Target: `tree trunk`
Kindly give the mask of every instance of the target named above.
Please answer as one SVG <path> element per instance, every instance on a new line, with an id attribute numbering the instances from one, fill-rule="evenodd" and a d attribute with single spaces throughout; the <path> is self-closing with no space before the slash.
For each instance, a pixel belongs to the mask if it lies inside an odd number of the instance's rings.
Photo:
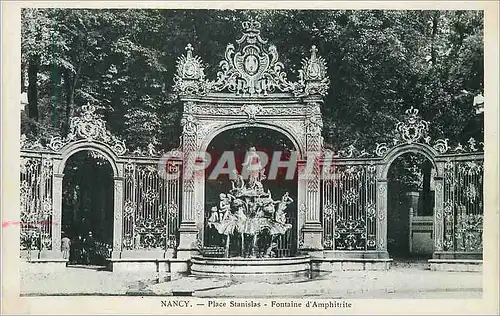
<path id="1" fill-rule="evenodd" d="M 436 65 L 437 59 L 437 53 L 436 44 L 438 31 L 439 23 L 439 19 L 440 15 L 439 11 L 437 11 L 433 14 L 432 21 L 432 32 L 431 61 L 433 66 Z"/>
<path id="2" fill-rule="evenodd" d="M 27 91 L 26 78 L 26 66 L 24 62 L 21 66 L 21 93 L 25 92 Z"/>
<path id="3" fill-rule="evenodd" d="M 29 117 L 34 119 L 34 120 L 38 121 L 39 116 L 38 111 L 38 103 L 37 78 L 39 67 L 40 59 L 40 55 L 35 55 L 30 58 L 28 68 L 28 83 L 29 81 L 28 90 L 28 113 Z"/>
<path id="4" fill-rule="evenodd" d="M 66 135 L 69 131 L 71 115 L 72 115 L 72 111 L 74 95 L 73 92 L 73 87 L 71 83 L 71 75 L 69 70 L 68 69 L 64 69 L 63 76 L 64 80 L 65 98 L 66 96 L 65 105 L 65 116 L 63 130 L 63 135 Z"/>

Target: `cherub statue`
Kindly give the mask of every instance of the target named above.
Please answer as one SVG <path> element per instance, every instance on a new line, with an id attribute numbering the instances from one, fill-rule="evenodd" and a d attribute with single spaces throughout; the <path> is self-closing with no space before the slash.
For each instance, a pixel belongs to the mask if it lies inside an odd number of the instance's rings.
<path id="1" fill-rule="evenodd" d="M 231 200 L 235 197 L 230 194 L 226 194 L 222 193 L 219 195 L 220 199 L 219 208 L 223 214 L 227 213 L 227 211 L 230 211 L 231 205 Z"/>
<path id="2" fill-rule="evenodd" d="M 217 207 L 216 208 L 215 206 L 211 208 L 211 214 L 209 218 L 208 219 L 208 225 L 209 227 L 213 227 L 215 223 L 218 223 L 219 221 L 219 215 Z"/>
<path id="3" fill-rule="evenodd" d="M 293 199 L 290 197 L 288 192 L 286 192 L 278 203 L 278 208 L 276 211 L 275 216 L 275 220 L 280 223 L 284 224 L 286 221 L 284 210 L 287 208 L 288 204 L 289 204 L 293 203 Z"/>

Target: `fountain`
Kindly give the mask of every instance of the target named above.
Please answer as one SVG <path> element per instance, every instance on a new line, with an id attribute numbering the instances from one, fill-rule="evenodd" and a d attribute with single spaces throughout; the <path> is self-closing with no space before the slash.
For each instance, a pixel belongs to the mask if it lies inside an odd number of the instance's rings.
<path id="1" fill-rule="evenodd" d="M 277 278 L 281 280 L 291 276 L 295 277 L 308 276 L 309 266 L 309 256 L 279 257 L 276 250 L 278 238 L 291 229 L 292 225 L 286 222 L 286 216 L 287 206 L 294 202 L 287 191 L 279 200 L 274 200 L 270 190 L 264 190 L 263 182 L 266 178 L 265 173 L 256 150 L 253 146 L 249 151 L 245 161 L 242 165 L 247 181 L 237 170 L 233 170 L 232 188 L 228 192 L 219 194 L 219 207 L 212 207 L 207 223 L 207 227 L 218 233 L 224 246 L 224 256 L 217 258 L 205 256 L 192 258 L 191 272 L 195 275 L 204 276 L 224 275 L 233 277 L 248 276 L 261 276 L 268 280 Z M 236 254 L 231 255 L 230 251 L 231 241 L 239 240 L 238 250 Z"/>

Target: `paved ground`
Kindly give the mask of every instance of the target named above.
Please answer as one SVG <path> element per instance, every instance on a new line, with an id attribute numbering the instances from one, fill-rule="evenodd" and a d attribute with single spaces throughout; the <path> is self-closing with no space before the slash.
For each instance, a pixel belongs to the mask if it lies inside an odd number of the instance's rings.
<path id="1" fill-rule="evenodd" d="M 310 280 L 295 283 L 273 284 L 261 282 L 237 282 L 226 280 L 199 279 L 192 277 L 185 277 L 176 280 L 159 283 L 156 275 L 121 274 L 80 267 L 67 268 L 63 273 L 51 274 L 31 273 L 25 269 L 21 271 L 21 295 L 175 295 L 189 295 L 199 297 L 258 297 L 262 298 L 281 297 L 352 298 L 480 298 L 482 294 L 482 274 L 475 272 L 443 272 L 426 270 L 422 264 L 397 264 L 388 271 L 338 271 Z"/>

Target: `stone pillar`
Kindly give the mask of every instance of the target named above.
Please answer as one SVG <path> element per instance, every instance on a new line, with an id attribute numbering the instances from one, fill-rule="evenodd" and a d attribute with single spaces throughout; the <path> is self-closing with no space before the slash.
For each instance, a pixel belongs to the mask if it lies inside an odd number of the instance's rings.
<path id="1" fill-rule="evenodd" d="M 195 202 L 194 213 L 194 217 L 197 229 L 197 233 L 196 245 L 203 245 L 204 240 L 203 236 L 205 224 L 205 169 L 196 172 L 195 175 L 195 184 L 194 182 L 195 187 L 194 194 Z"/>
<path id="2" fill-rule="evenodd" d="M 434 178 L 435 184 L 435 197 L 434 220 L 434 252 L 433 256 L 434 258 L 438 257 L 437 252 L 443 252 L 444 225 L 443 207 L 444 201 L 444 196 L 443 192 L 444 184 L 444 180 L 441 176 L 437 176 Z"/>
<path id="3" fill-rule="evenodd" d="M 408 245 L 409 253 L 412 254 L 413 250 L 413 231 L 412 233 L 413 227 L 413 218 L 414 216 L 418 216 L 419 206 L 419 201 L 421 198 L 421 194 L 418 192 L 407 192 L 406 195 L 408 199 L 408 213 L 407 222 L 406 222 L 404 227 L 408 229 L 407 233 L 408 239 Z"/>
<path id="4" fill-rule="evenodd" d="M 306 160 L 297 160 L 297 172 L 298 178 L 297 176 L 298 181 L 297 186 L 298 186 L 297 191 L 297 219 L 298 239 L 298 243 L 297 245 L 299 250 L 302 250 L 304 247 L 304 235 L 303 230 L 306 220 L 306 180 L 304 174 L 306 166 Z"/>
<path id="5" fill-rule="evenodd" d="M 383 256 L 388 258 L 387 247 L 387 179 L 384 177 L 380 177 L 380 173 L 381 173 L 384 166 L 379 164 L 378 169 L 379 178 L 377 181 L 377 222 L 376 229 L 377 247 L 377 251 L 385 253 Z"/>
<path id="6" fill-rule="evenodd" d="M 120 258 L 122 249 L 123 219 L 123 184 L 124 180 L 123 177 L 115 176 L 114 179 L 114 213 L 113 236 L 113 245 L 112 258 Z"/>
<path id="7" fill-rule="evenodd" d="M 59 174 L 53 173 L 52 186 L 53 193 L 52 200 L 52 207 L 53 211 L 52 218 L 52 245 L 50 257 L 58 258 L 62 258 L 61 245 L 62 221 L 62 200 L 63 180 L 64 174 Z"/>
<path id="8" fill-rule="evenodd" d="M 182 259 L 190 259 L 192 255 L 197 253 L 197 241 L 199 240 L 198 227 L 196 221 L 196 214 L 197 192 L 201 190 L 199 182 L 195 181 L 195 160 L 193 159 L 198 149 L 197 136 L 197 123 L 194 117 L 186 111 L 185 105 L 185 113 L 181 121 L 183 128 L 182 142 L 183 152 L 183 169 L 182 192 L 182 206 L 181 223 L 179 229 L 179 243 L 176 254 L 177 258 Z"/>
<path id="9" fill-rule="evenodd" d="M 318 102 L 308 102 L 306 109 L 306 156 L 307 160 L 306 169 L 306 175 L 307 179 L 306 184 L 306 216 L 304 226 L 302 230 L 304 237 L 304 250 L 306 250 L 313 256 L 323 256 L 323 229 L 320 218 L 320 159 L 323 139 L 321 135 L 322 123 L 320 108 Z"/>

